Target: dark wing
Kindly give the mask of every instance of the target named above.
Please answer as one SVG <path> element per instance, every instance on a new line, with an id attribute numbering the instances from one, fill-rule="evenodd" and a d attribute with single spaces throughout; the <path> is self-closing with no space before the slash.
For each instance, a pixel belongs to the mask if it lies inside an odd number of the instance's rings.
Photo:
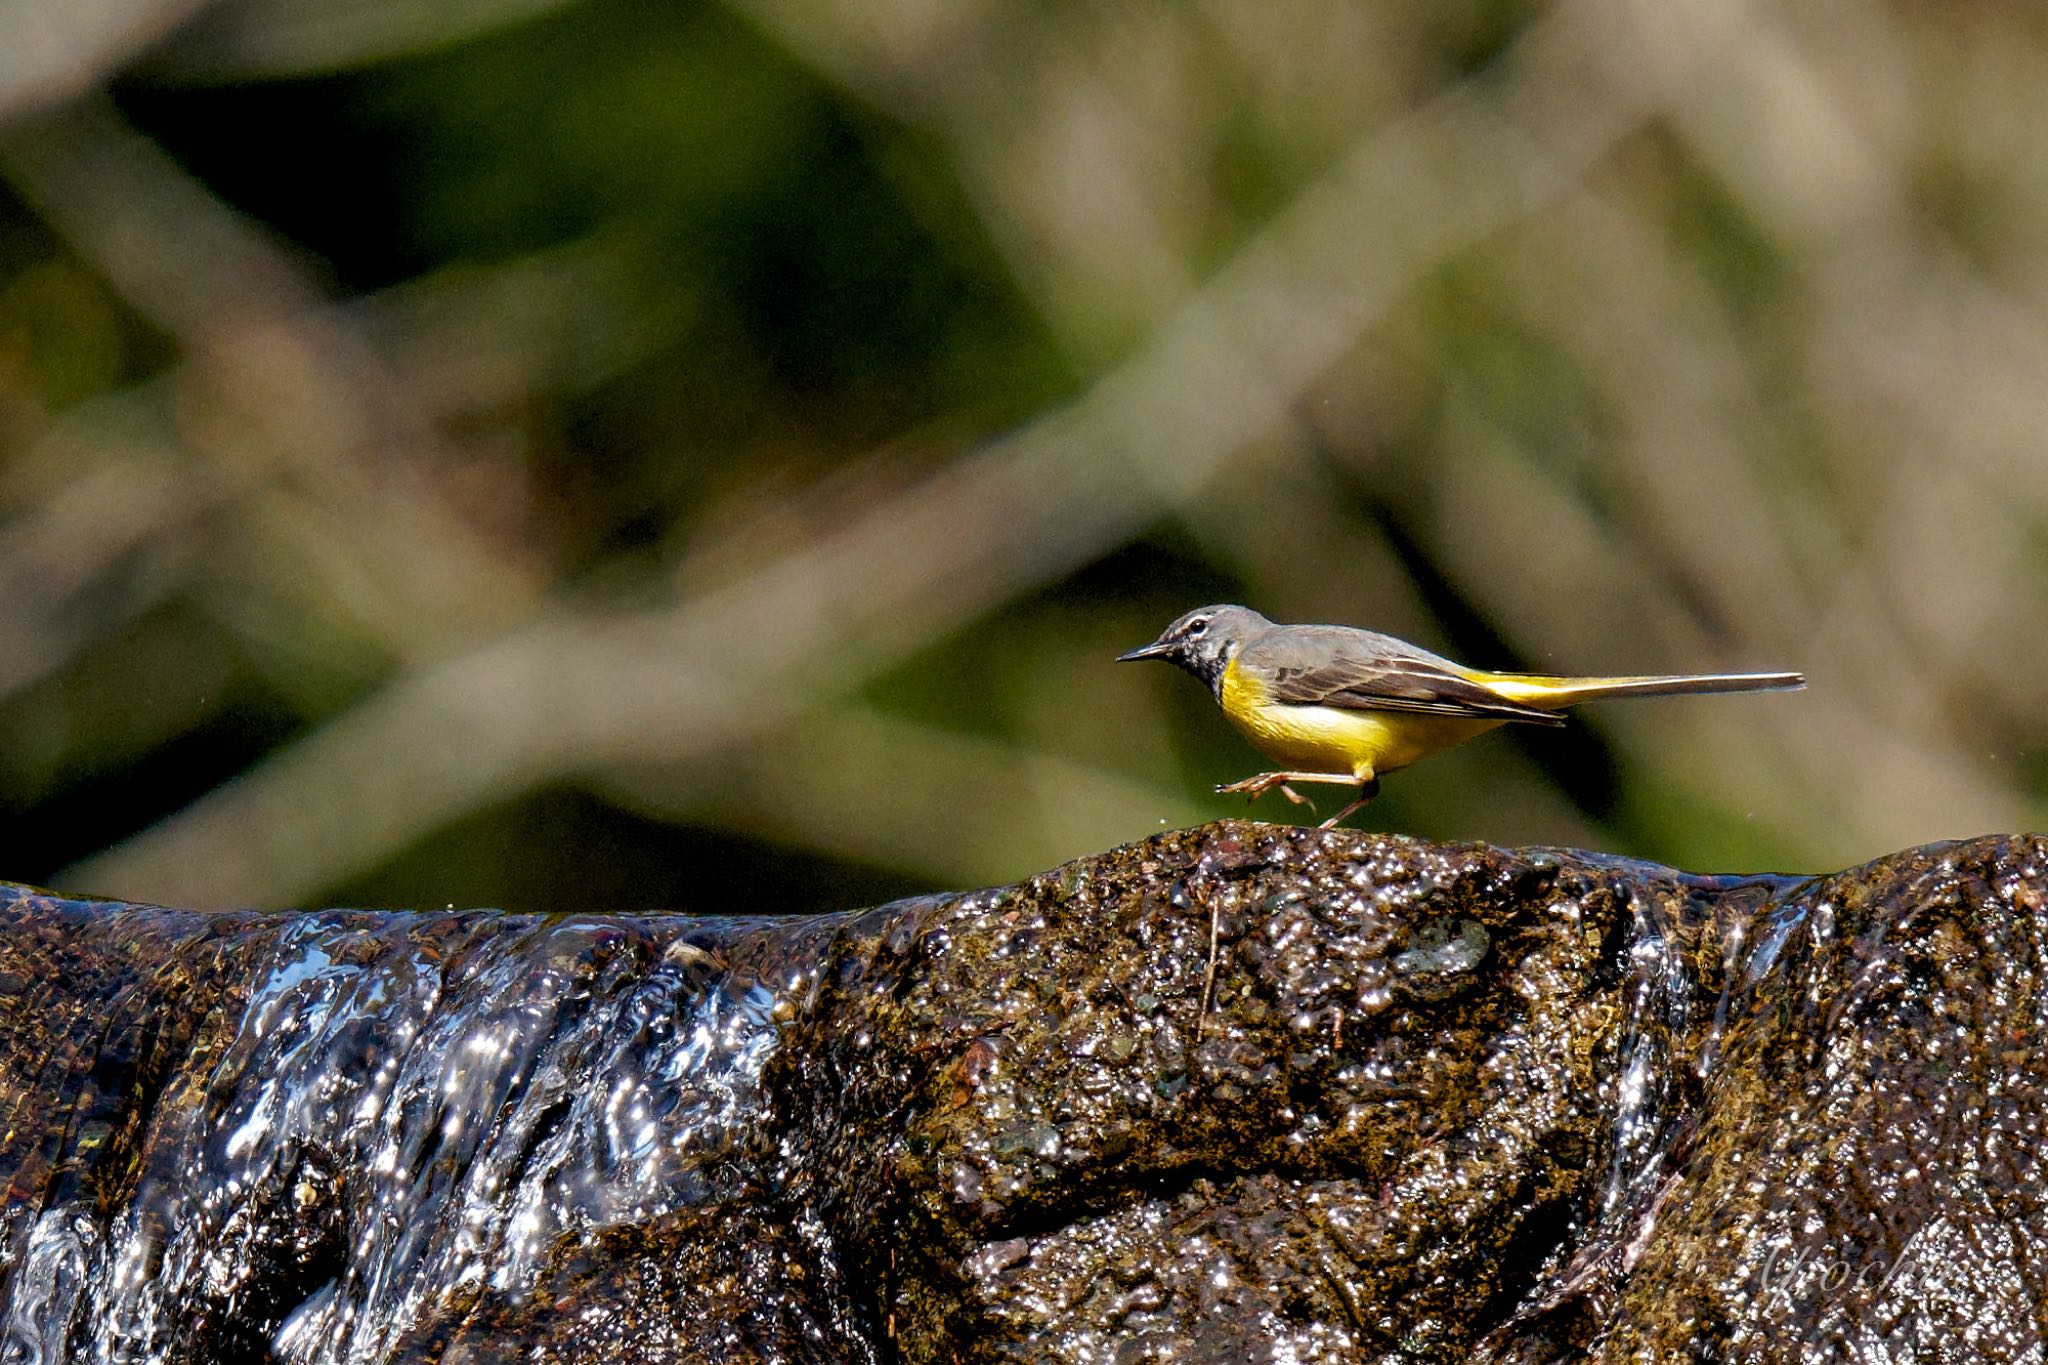
<path id="1" fill-rule="evenodd" d="M 1336 627 L 1283 627 L 1247 647 L 1242 662 L 1254 666 L 1267 680 L 1272 701 L 1288 704 L 1328 706 L 1341 709 L 1421 712 L 1453 717 L 1559 725 L 1566 723 L 1561 715 L 1516 703 L 1448 668 L 1448 662 L 1387 636 Z"/>

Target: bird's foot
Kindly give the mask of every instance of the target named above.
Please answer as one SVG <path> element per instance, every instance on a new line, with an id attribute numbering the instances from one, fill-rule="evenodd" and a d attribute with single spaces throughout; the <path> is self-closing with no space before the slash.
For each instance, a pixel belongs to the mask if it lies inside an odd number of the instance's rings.
<path id="1" fill-rule="evenodd" d="M 1214 789 L 1220 794 L 1245 794 L 1250 799 L 1255 799 L 1277 788 L 1297 803 L 1306 804 L 1305 800 L 1289 788 L 1288 783 L 1293 774 L 1281 772 L 1268 772 L 1232 783 L 1219 785 Z"/>
<path id="2" fill-rule="evenodd" d="M 1291 784 L 1297 782 L 1311 782 L 1345 786 L 1359 786 L 1359 779 L 1352 775 L 1289 771 L 1266 772 L 1232 783 L 1219 785 L 1214 789 L 1221 794 L 1246 794 L 1251 800 L 1277 788 L 1291 803 L 1315 810 L 1314 803 L 1293 789 Z"/>

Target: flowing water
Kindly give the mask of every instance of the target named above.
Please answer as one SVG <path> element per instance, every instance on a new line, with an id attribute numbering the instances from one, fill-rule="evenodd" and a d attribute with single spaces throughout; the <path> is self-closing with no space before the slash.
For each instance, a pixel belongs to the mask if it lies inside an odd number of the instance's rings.
<path id="1" fill-rule="evenodd" d="M 802 924 L 755 932 L 743 924 L 676 917 L 535 918 L 482 914 L 320 914 L 228 921 L 119 910 L 147 917 L 161 942 L 256 962 L 245 1002 L 214 1059 L 156 1102 L 145 1160 L 110 1219 L 102 1210 L 111 1169 L 56 1183 L 0 1270 L 6 1290 L 0 1357 L 10 1365 L 178 1360 L 198 1316 L 235 1320 L 252 1356 L 302 1365 L 381 1361 L 406 1328 L 447 1297 L 486 1286 L 517 1302 L 560 1239 L 727 1196 L 756 1177 L 759 1072 L 816 959 Z M 44 1090 L 40 1114 L 18 1102 L 10 1123 L 65 1124 L 92 1107 Z M 111 1146 L 67 1136 L 75 1163 Z M 145 1039 L 100 1039 L 117 1052 Z M 84 929 L 119 935 L 113 919 Z"/>

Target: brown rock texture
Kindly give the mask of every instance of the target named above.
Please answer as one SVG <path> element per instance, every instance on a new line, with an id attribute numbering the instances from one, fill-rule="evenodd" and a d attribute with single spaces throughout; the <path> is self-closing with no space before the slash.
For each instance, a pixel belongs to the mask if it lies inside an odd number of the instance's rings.
<path id="1" fill-rule="evenodd" d="M 1614 858 L 1227 822 L 1159 836 L 1004 888 L 792 922 L 674 915 L 547 917 L 474 912 L 203 915 L 6 890 L 0 916 L 0 1360 L 217 1362 L 1182 1361 L 2039 1360 L 2048 1326 L 2048 1184 L 2043 1183 L 2048 842 L 2016 836 L 1913 849 L 1829 878 L 1701 877 Z"/>

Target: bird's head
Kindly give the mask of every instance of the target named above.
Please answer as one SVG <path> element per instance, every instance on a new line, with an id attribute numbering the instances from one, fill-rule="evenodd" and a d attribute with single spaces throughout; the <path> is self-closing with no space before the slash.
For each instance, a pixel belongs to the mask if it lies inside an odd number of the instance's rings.
<path id="1" fill-rule="evenodd" d="M 1223 672 L 1247 640 L 1272 625 L 1267 619 L 1251 609 L 1235 605 L 1220 604 L 1197 608 L 1176 619 L 1153 643 L 1119 656 L 1118 661 L 1161 659 L 1172 662 L 1204 681 L 1214 690 L 1220 688 Z"/>

